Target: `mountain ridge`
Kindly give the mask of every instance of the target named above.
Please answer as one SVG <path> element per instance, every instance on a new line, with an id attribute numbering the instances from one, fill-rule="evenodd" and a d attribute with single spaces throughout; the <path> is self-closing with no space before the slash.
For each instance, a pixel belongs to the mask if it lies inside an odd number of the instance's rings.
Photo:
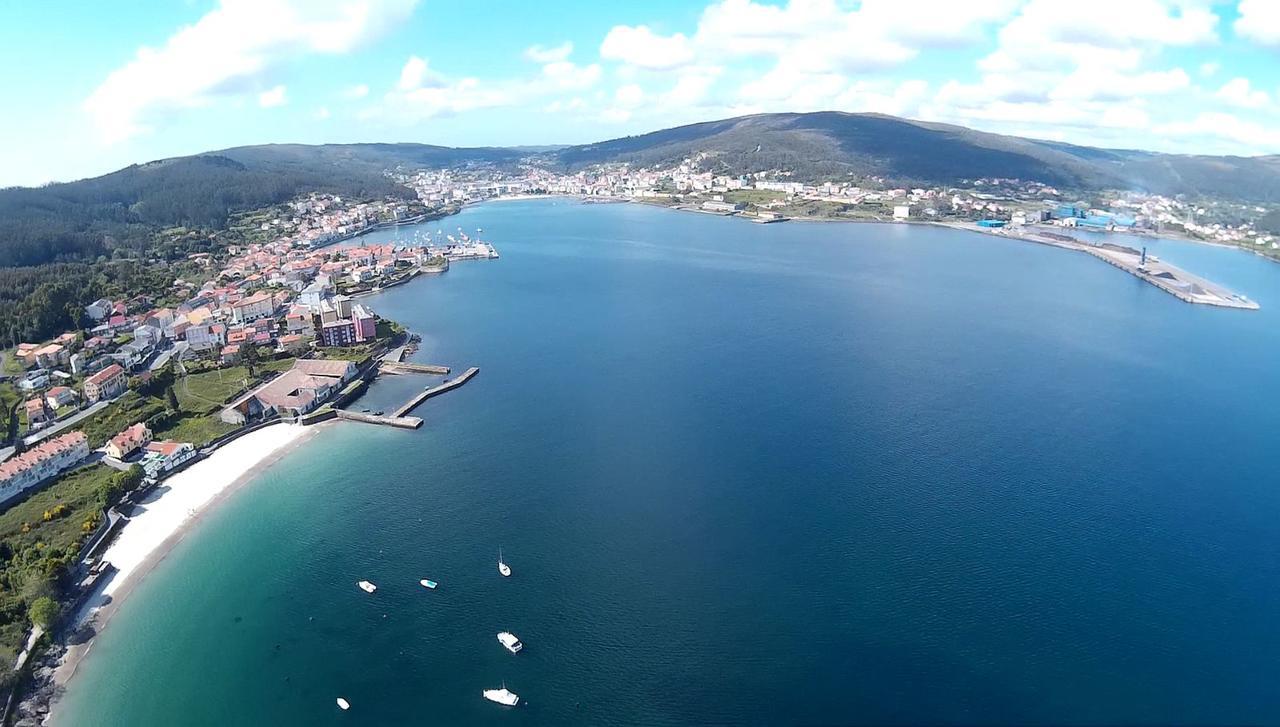
<path id="1" fill-rule="evenodd" d="M 0 189 L 0 268 L 109 255 L 119 246 L 138 245 L 154 229 L 171 226 L 220 229 L 235 212 L 281 203 L 311 190 L 360 197 L 410 197 L 412 193 L 386 176 L 386 171 L 477 166 L 511 167 L 524 161 L 563 170 L 623 162 L 653 167 L 673 164 L 703 154 L 705 167 L 730 175 L 780 169 L 803 181 L 842 180 L 875 177 L 898 185 L 955 186 L 980 178 L 1013 178 L 1056 186 L 1066 194 L 1124 190 L 1280 204 L 1280 155 L 1242 156 L 1181 155 L 1139 150 L 1109 149 L 989 133 L 957 125 L 905 119 L 887 115 L 828 112 L 758 114 L 696 123 L 592 143 L 559 147 L 452 147 L 419 143 L 271 144 L 236 147 L 132 165 L 99 177 L 42 186 Z"/>

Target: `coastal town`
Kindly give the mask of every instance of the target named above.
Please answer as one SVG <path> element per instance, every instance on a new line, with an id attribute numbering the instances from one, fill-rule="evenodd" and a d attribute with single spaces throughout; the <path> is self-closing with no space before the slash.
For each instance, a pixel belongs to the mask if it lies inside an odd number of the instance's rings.
<path id="1" fill-rule="evenodd" d="M 13 530 L 15 555 L 7 561 L 7 578 L 24 578 L 43 594 L 30 603 L 68 618 L 121 567 L 101 555 L 137 513 L 152 509 L 136 507 L 162 482 L 209 457 L 244 434 L 275 422 L 315 423 L 333 417 L 332 401 L 357 390 L 359 375 L 376 373 L 376 361 L 393 347 L 398 357 L 417 337 L 379 316 L 364 298 L 421 276 L 444 274 L 457 261 L 498 258 L 493 245 L 463 231 L 424 233 L 393 243 L 364 243 L 354 237 L 385 226 L 387 218 L 410 225 L 423 217 L 408 215 L 408 207 L 388 201 L 347 204 L 337 196 L 315 194 L 296 200 L 256 225 L 260 241 L 228 245 L 221 255 L 191 255 L 198 279 L 175 278 L 163 301 L 149 295 L 95 299 L 81 311 L 82 328 L 65 331 L 47 340 L 23 341 L 3 353 L 0 396 L 5 406 L 8 440 L 0 449 L 0 531 Z M 20 674 L 38 636 L 61 619 L 33 614 L 30 633 L 23 627 L 28 614 L 14 614 L 0 633 L 0 650 Z"/>
<path id="2" fill-rule="evenodd" d="M 872 221 L 934 221 L 957 220 L 1001 222 L 1009 226 L 1049 224 L 1089 231 L 1165 235 L 1239 246 L 1267 255 L 1280 255 L 1280 235 L 1257 224 L 1271 210 L 1264 206 L 1208 200 L 1194 200 L 1128 191 L 1093 196 L 1090 201 L 1073 198 L 1071 192 L 1037 182 L 1014 179 L 975 179 L 953 186 L 895 186 L 888 180 L 872 177 L 853 182 L 803 180 L 787 170 L 770 170 L 735 176 L 705 170 L 710 160 L 705 153 L 665 168 L 636 168 L 627 164 L 597 165 L 566 173 L 527 163 L 516 172 L 439 170 L 397 175 L 397 179 L 415 189 L 422 203 L 435 208 L 519 195 L 567 195 L 594 201 L 630 201 L 652 203 L 716 214 L 733 214 L 764 223 L 799 217 Z"/>

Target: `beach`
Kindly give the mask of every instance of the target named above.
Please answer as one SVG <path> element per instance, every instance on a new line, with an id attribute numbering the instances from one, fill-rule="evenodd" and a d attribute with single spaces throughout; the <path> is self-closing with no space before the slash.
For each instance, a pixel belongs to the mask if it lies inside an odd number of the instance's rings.
<path id="1" fill-rule="evenodd" d="M 315 428 L 289 424 L 279 424 L 254 431 L 221 447 L 208 457 L 166 480 L 140 504 L 124 512 L 130 519 L 101 557 L 113 566 L 114 571 L 72 618 L 72 630 L 82 637 L 72 639 L 49 677 L 52 695 L 45 689 L 36 690 L 31 699 L 58 695 L 73 676 L 80 662 L 92 648 L 92 637 L 103 628 L 128 595 L 212 507 L 308 438 Z"/>

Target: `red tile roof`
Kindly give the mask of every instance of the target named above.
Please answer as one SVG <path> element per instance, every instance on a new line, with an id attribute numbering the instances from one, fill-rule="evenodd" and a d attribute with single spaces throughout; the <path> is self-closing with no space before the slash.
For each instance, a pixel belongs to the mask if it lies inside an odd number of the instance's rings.
<path id="1" fill-rule="evenodd" d="M 90 383 L 94 385 L 101 385 L 116 376 L 124 374 L 124 369 L 118 364 L 111 364 L 111 365 L 96 373 L 86 379 L 86 383 Z"/>

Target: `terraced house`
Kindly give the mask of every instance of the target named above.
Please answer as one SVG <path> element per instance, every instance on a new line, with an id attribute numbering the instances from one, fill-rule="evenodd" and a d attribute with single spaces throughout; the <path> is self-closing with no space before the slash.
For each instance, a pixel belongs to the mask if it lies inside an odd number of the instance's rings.
<path id="1" fill-rule="evenodd" d="M 84 394 L 87 402 L 94 403 L 98 401 L 111 399 L 123 393 L 127 387 L 127 381 L 124 369 L 118 364 L 113 364 L 85 379 L 84 384 Z"/>
<path id="2" fill-rule="evenodd" d="M 7 503 L 38 484 L 76 465 L 89 455 L 88 440 L 83 432 L 72 432 L 45 442 L 0 464 L 0 504 Z"/>

